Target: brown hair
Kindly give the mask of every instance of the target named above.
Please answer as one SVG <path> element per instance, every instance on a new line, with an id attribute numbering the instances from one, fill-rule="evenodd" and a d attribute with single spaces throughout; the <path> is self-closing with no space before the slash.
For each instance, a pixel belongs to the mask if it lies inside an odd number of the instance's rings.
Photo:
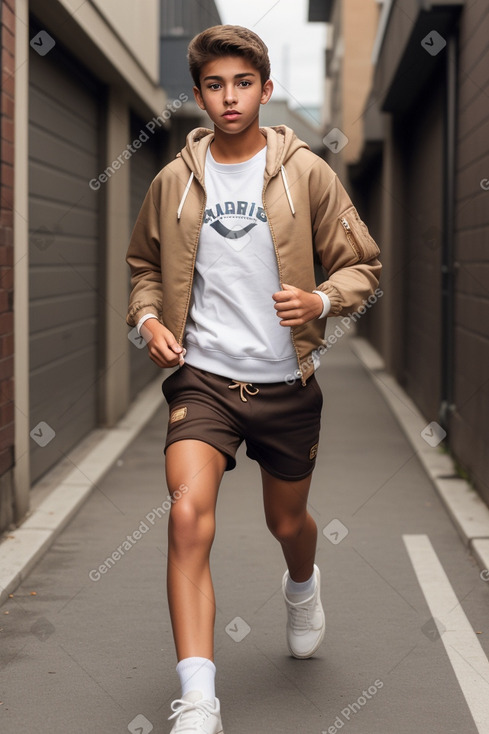
<path id="1" fill-rule="evenodd" d="M 270 78 L 270 63 L 267 47 L 258 35 L 245 27 L 233 25 L 218 25 L 209 28 L 194 37 L 188 48 L 188 56 L 190 72 L 196 86 L 200 89 L 200 74 L 205 63 L 214 58 L 225 56 L 241 56 L 250 61 L 260 74 L 262 85 Z"/>

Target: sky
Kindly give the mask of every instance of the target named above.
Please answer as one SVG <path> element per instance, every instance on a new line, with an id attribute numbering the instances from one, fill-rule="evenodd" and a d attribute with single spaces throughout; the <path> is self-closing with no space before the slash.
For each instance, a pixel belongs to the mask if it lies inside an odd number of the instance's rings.
<path id="1" fill-rule="evenodd" d="M 268 46 L 271 61 L 272 77 L 275 86 L 274 99 L 287 98 L 291 107 L 303 106 L 321 107 L 324 79 L 324 54 L 326 27 L 323 23 L 307 23 L 308 0 L 215 0 L 223 23 L 246 26 L 258 34 Z"/>

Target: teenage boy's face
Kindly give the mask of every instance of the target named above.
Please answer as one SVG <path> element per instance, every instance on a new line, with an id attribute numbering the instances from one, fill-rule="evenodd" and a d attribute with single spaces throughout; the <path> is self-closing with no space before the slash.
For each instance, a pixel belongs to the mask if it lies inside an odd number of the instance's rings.
<path id="1" fill-rule="evenodd" d="M 216 128 L 227 134 L 236 134 L 242 132 L 251 126 L 258 118 L 260 105 L 268 102 L 273 90 L 273 84 L 270 79 L 263 86 L 258 70 L 245 58 L 238 56 L 224 56 L 209 61 L 202 67 L 201 78 L 201 90 L 194 86 L 194 94 L 199 107 L 207 112 Z"/>

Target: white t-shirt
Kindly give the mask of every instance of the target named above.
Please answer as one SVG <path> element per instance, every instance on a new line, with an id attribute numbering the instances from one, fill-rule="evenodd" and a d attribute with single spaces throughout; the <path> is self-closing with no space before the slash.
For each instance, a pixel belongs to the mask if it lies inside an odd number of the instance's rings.
<path id="1" fill-rule="evenodd" d="M 221 164 L 216 162 L 208 148 L 205 169 L 205 185 L 207 193 L 207 203 L 196 259 L 191 303 L 186 328 L 184 344 L 187 351 L 185 361 L 190 365 L 237 380 L 252 382 L 280 382 L 297 369 L 297 361 L 289 327 L 281 327 L 271 294 L 281 290 L 276 255 L 262 199 L 266 154 L 266 146 L 250 160 L 235 164 Z"/>

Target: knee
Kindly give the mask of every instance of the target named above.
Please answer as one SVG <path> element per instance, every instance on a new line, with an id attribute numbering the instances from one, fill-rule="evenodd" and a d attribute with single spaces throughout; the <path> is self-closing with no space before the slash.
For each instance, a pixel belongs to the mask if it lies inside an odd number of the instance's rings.
<path id="1" fill-rule="evenodd" d="M 275 538 L 282 543 L 286 543 L 294 540 L 300 533 L 304 525 L 305 519 L 305 515 L 303 516 L 287 516 L 267 517 L 267 527 Z"/>
<path id="2" fill-rule="evenodd" d="M 213 513 L 209 512 L 202 512 L 190 502 L 181 499 L 172 506 L 170 514 L 170 531 L 171 539 L 174 544 L 188 548 L 198 546 L 210 547 L 213 541 L 215 532 L 215 522 Z"/>

